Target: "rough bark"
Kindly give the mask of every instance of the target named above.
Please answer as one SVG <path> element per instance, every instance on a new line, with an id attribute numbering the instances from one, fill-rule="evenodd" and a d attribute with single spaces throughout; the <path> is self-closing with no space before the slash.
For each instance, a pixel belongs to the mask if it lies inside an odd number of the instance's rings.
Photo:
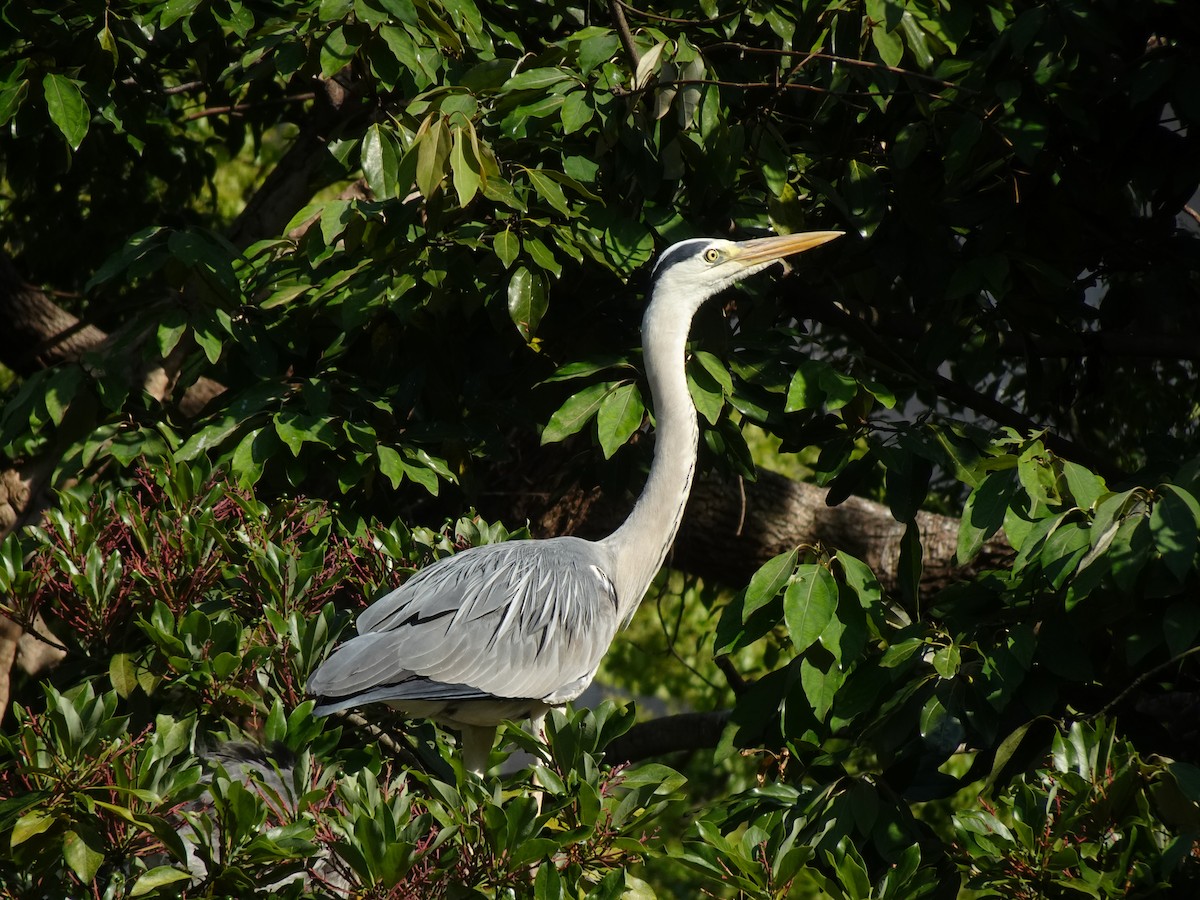
<path id="1" fill-rule="evenodd" d="M 242 249 L 265 237 L 280 234 L 288 223 L 313 197 L 316 178 L 327 157 L 331 132 L 344 125 L 347 115 L 352 112 L 355 93 L 334 77 L 320 82 L 313 108 L 291 145 L 249 201 L 232 225 L 228 236 L 232 243 Z"/>
<path id="2" fill-rule="evenodd" d="M 101 330 L 83 323 L 58 305 L 40 289 L 24 281 L 9 258 L 0 252 L 0 319 L 4 324 L 0 331 L 0 362 L 24 377 L 64 361 L 76 359 L 85 351 L 98 345 L 107 335 Z"/>
<path id="3" fill-rule="evenodd" d="M 886 506 L 853 496 L 835 507 L 826 505 L 827 490 L 763 469 L 756 482 L 710 476 L 697 479 L 669 563 L 676 568 L 727 585 L 742 586 L 766 560 L 795 547 L 808 546 L 845 551 L 870 565 L 885 589 L 895 591 L 899 582 L 900 547 L 907 525 L 895 520 Z M 916 520 L 922 538 L 923 560 L 919 590 L 926 595 L 979 570 L 1003 565 L 1013 553 L 1001 536 L 989 541 L 970 566 L 958 566 L 955 559 L 959 520 L 921 511 Z M 538 534 L 576 534 L 595 538 L 612 530 L 628 510 L 596 491 L 575 490 L 569 492 L 552 508 L 532 517 Z"/>
<path id="4" fill-rule="evenodd" d="M 265 180 L 231 228 L 230 240 L 241 248 L 262 238 L 279 234 L 295 214 L 312 198 L 326 155 L 331 134 L 356 112 L 355 93 L 337 79 L 323 80 L 314 107 L 291 147 Z M 66 311 L 41 289 L 25 282 L 10 259 L 0 252 L 0 358 L 0 362 L 24 377 L 57 364 L 78 360 L 85 352 L 100 349 L 110 335 Z M 49 503 L 48 479 L 58 457 L 69 442 L 66 434 L 40 458 L 24 461 L 0 474 L 0 539 L 16 527 L 38 519 Z M 62 652 L 40 652 L 49 645 L 24 632 L 18 625 L 0 616 L 0 718 L 7 707 L 10 669 L 14 663 L 21 664 L 32 674 L 58 661 Z M 135 374 L 146 390 L 161 402 L 173 396 L 185 352 L 181 346 L 168 358 Z M 201 378 L 176 400 L 181 414 L 193 418 L 225 388 L 211 379 Z M 77 429 L 87 423 L 74 423 Z"/>

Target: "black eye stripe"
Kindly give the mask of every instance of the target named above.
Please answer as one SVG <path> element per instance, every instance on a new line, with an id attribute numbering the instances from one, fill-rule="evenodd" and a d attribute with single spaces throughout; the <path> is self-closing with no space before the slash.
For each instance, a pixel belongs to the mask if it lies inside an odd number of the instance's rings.
<path id="1" fill-rule="evenodd" d="M 708 246 L 708 241 L 703 239 L 694 239 L 675 245 L 668 249 L 658 260 L 652 273 L 655 275 L 684 260 L 701 254 Z"/>

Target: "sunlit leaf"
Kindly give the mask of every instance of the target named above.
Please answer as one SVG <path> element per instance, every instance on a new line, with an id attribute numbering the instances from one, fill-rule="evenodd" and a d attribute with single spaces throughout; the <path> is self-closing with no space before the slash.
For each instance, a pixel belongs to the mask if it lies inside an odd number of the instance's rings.
<path id="1" fill-rule="evenodd" d="M 542 433 L 541 443 L 546 444 L 560 441 L 582 429 L 596 414 L 605 395 L 615 386 L 611 383 L 603 383 L 589 386 L 570 397 L 551 417 Z"/>
<path id="2" fill-rule="evenodd" d="M 73 150 L 78 149 L 89 129 L 90 119 L 90 112 L 77 83 L 73 80 L 57 73 L 49 72 L 43 77 L 43 92 L 50 117 Z"/>
<path id="3" fill-rule="evenodd" d="M 531 341 L 536 333 L 539 324 L 548 307 L 548 291 L 544 276 L 520 265 L 513 273 L 509 281 L 507 295 L 509 316 L 525 341 Z"/>
<path id="4" fill-rule="evenodd" d="M 606 458 L 610 458 L 632 435 L 641 425 L 645 410 L 641 395 L 636 383 L 630 383 L 619 386 L 604 396 L 597 413 L 597 431 L 600 444 Z"/>
<path id="5" fill-rule="evenodd" d="M 814 564 L 806 564 L 798 567 L 784 595 L 784 612 L 790 638 L 796 652 L 800 653 L 816 642 L 834 617 L 837 603 L 837 587 L 832 575 L 825 567 Z"/>

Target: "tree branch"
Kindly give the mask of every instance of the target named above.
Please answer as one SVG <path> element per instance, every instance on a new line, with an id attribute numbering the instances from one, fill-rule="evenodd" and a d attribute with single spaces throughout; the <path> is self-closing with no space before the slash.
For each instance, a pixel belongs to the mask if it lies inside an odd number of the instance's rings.
<path id="1" fill-rule="evenodd" d="M 101 330 L 83 322 L 57 305 L 40 289 L 24 281 L 7 255 L 0 253 L 0 318 L 5 323 L 0 332 L 0 362 L 18 374 L 25 376 L 65 361 L 76 359 L 85 351 L 96 346 L 108 336 Z"/>
<path id="2" fill-rule="evenodd" d="M 889 368 L 931 386 L 940 398 L 973 410 L 1001 425 L 1023 433 L 1038 432 L 1049 449 L 1063 457 L 1075 460 L 1106 476 L 1115 474 L 1110 460 L 1102 458 L 1067 438 L 1052 432 L 1036 421 L 1000 402 L 938 373 L 918 370 L 906 357 L 878 336 L 867 323 L 847 312 L 831 301 L 813 299 L 812 306 L 818 320 L 837 328 L 853 338 L 865 351 Z"/>
<path id="3" fill-rule="evenodd" d="M 833 507 L 827 504 L 828 490 L 763 469 L 754 482 L 710 474 L 697 478 L 668 564 L 678 569 L 726 585 L 743 586 L 766 561 L 797 546 L 809 545 L 852 554 L 870 566 L 885 591 L 899 588 L 899 556 L 906 525 L 895 520 L 887 506 L 854 496 Z M 627 498 L 607 496 L 573 487 L 547 510 L 545 494 L 526 496 L 526 506 L 506 494 L 507 514 L 530 520 L 537 535 L 570 534 L 595 538 L 611 532 L 627 512 Z M 920 592 L 927 596 L 975 572 L 1008 564 L 1013 551 L 1001 534 L 988 541 L 971 565 L 960 566 L 956 559 L 959 519 L 922 511 L 916 517 L 923 547 Z M 539 472 L 564 466 L 539 455 L 531 463 Z"/>
<path id="4" fill-rule="evenodd" d="M 713 748 L 717 746 L 731 713 L 730 709 L 710 712 L 697 712 L 678 714 L 636 724 L 625 734 L 612 741 L 605 750 L 605 759 L 611 764 L 636 762 L 669 753 Z"/>
<path id="5" fill-rule="evenodd" d="M 346 124 L 347 119 L 358 111 L 353 102 L 358 95 L 335 78 L 321 81 L 312 111 L 289 148 L 248 202 L 231 227 L 228 236 L 233 245 L 244 248 L 263 238 L 279 235 L 293 216 L 311 200 L 316 186 L 314 182 L 327 156 L 330 134 Z"/>
<path id="6" fill-rule="evenodd" d="M 609 0 L 608 6 L 614 25 L 626 54 L 630 62 L 630 66 L 633 71 L 637 70 L 641 57 L 624 14 L 623 5 L 619 0 Z"/>

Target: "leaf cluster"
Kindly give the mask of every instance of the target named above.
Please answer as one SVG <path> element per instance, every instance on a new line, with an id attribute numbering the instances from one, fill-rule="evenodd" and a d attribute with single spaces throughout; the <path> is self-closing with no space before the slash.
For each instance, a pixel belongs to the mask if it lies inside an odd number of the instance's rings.
<path id="1" fill-rule="evenodd" d="M 325 506 L 307 503 L 270 511 L 249 492 L 184 465 L 120 489 L 62 498 L 53 527 L 4 542 L 4 589 L 30 601 L 25 609 L 5 608 L 10 617 L 40 615 L 61 625 L 66 592 L 92 590 L 85 627 L 70 630 L 68 658 L 49 682 L 24 684 L 0 739 L 0 885 L 13 894 L 107 893 L 114 897 L 266 895 L 296 897 L 354 896 L 375 891 L 434 897 L 510 893 L 550 898 L 585 895 L 596 899 L 622 896 L 629 867 L 663 850 L 652 825 L 679 805 L 684 778 L 661 764 L 619 771 L 603 763 L 603 748 L 632 725 L 634 711 L 605 704 L 594 712 L 554 713 L 545 744 L 514 727 L 510 735 L 536 762 L 490 783 L 463 774 L 454 745 L 427 725 L 400 730 L 395 715 L 383 714 L 380 726 L 314 717 L 302 685 L 347 625 L 346 607 L 440 554 L 509 535 L 476 519 L 450 523 L 441 532 L 372 523 L 373 543 L 360 543 Z M 110 577 L 95 578 L 93 548 L 100 544 Z M 182 539 L 193 555 L 176 559 Z M 139 540 L 153 534 L 152 553 Z"/>

